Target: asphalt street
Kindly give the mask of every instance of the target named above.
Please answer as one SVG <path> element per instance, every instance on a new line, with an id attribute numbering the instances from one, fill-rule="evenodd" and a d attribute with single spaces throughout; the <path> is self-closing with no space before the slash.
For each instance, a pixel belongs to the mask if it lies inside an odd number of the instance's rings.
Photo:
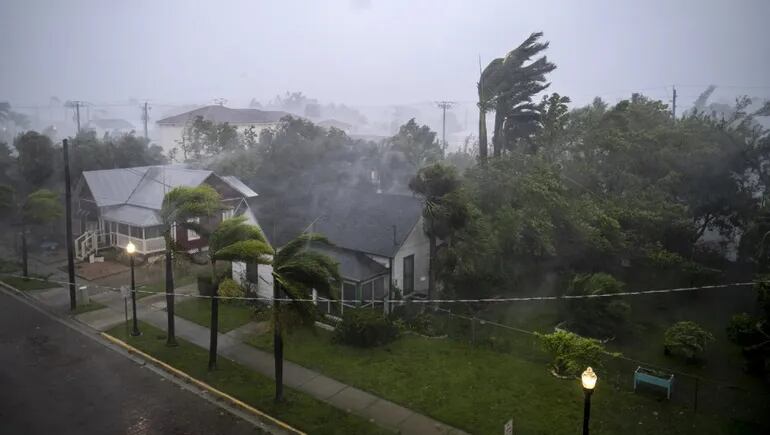
<path id="1" fill-rule="evenodd" d="M 260 430 L 144 367 L 0 291 L 0 435 L 69 434 L 207 434 L 261 434 Z"/>

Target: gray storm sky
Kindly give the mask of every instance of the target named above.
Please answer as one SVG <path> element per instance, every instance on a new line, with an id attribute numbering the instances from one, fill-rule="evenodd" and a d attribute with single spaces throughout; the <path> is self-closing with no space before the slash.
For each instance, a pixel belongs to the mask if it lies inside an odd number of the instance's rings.
<path id="1" fill-rule="evenodd" d="M 480 54 L 483 63 L 507 53 L 532 31 L 543 31 L 551 46 L 546 55 L 559 66 L 551 76 L 552 89 L 583 103 L 598 94 L 610 99 L 638 90 L 663 99 L 673 83 L 681 87 L 683 105 L 709 83 L 724 85 L 735 92 L 764 96 L 770 94 L 770 53 L 767 25 L 770 18 L 770 1 L 562 1 L 558 2 L 374 0 L 306 1 L 171 1 L 1 0 L 0 5 L 0 39 L 4 42 L 0 59 L 0 99 L 19 104 L 45 104 L 51 96 L 100 102 L 125 101 L 131 97 L 159 102 L 206 102 L 219 97 L 227 98 L 232 106 L 245 105 L 253 96 L 263 101 L 287 90 L 299 90 L 321 101 L 365 105 L 404 103 L 442 99 L 473 101 Z"/>

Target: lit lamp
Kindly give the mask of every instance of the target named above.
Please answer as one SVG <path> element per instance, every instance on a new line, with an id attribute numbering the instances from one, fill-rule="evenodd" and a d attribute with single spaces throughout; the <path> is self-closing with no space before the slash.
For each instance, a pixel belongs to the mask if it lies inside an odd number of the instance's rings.
<path id="1" fill-rule="evenodd" d="M 581 381 L 584 392 L 584 408 L 583 431 L 584 435 L 589 435 L 590 406 L 591 396 L 596 385 L 597 380 L 597 376 L 590 366 L 581 374 Z"/>
<path id="2" fill-rule="evenodd" d="M 130 336 L 138 336 L 142 333 L 139 331 L 136 307 L 135 275 L 134 272 L 134 255 L 136 251 L 135 246 L 130 240 L 126 246 L 126 251 L 129 256 L 130 262 L 131 293 L 132 305 L 133 323 L 132 330 Z"/>

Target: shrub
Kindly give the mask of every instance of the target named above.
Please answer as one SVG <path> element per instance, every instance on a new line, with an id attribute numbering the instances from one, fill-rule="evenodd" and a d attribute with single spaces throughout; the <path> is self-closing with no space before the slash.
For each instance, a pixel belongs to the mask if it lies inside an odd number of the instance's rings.
<path id="1" fill-rule="evenodd" d="M 567 331 L 560 330 L 550 334 L 537 334 L 541 341 L 543 349 L 551 355 L 553 359 L 551 367 L 556 375 L 563 376 L 579 376 L 586 367 L 602 367 L 603 358 L 606 354 L 604 347 L 598 340 L 584 337 Z M 608 354 L 611 355 L 620 355 L 618 354 Z"/>
<path id="2" fill-rule="evenodd" d="M 381 313 L 377 311 L 366 309 L 349 309 L 344 312 L 342 321 L 335 330 L 334 341 L 358 347 L 371 347 L 385 344 L 394 340 L 398 335 L 398 328 L 387 318 Z"/>
<path id="3" fill-rule="evenodd" d="M 690 361 L 697 359 L 705 350 L 707 342 L 715 340 L 713 335 L 703 329 L 697 324 L 691 321 L 680 321 L 668 328 L 664 334 L 664 351 L 667 355 L 673 352 L 682 354 Z"/>
<path id="4" fill-rule="evenodd" d="M 218 292 L 220 296 L 231 298 L 232 297 L 243 297 L 245 293 L 242 287 L 238 283 L 231 279 L 227 278 L 219 282 Z M 228 303 L 236 301 L 231 299 L 222 299 L 222 302 Z"/>
<path id="5" fill-rule="evenodd" d="M 760 337 L 759 332 L 756 327 L 757 319 L 747 313 L 733 315 L 726 329 L 728 338 L 733 342 L 744 346 L 756 343 Z"/>
<path id="6" fill-rule="evenodd" d="M 630 306 L 625 302 L 617 298 L 608 297 L 567 300 L 566 314 L 573 329 L 585 335 L 596 337 L 605 337 L 617 334 L 626 324 L 630 314 Z M 625 287 L 624 283 L 605 273 L 577 275 L 573 280 L 568 291 L 568 295 L 589 295 L 612 294 L 622 292 Z"/>

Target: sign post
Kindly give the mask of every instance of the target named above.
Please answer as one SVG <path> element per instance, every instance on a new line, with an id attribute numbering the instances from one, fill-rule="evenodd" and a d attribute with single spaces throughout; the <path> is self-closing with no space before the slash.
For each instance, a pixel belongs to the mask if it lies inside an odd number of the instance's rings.
<path id="1" fill-rule="evenodd" d="M 125 323 L 126 331 L 126 336 L 130 335 L 129 334 L 129 328 L 128 315 L 127 302 L 129 295 L 130 291 L 128 287 L 126 285 L 122 285 L 120 289 L 124 302 Z"/>
<path id="2" fill-rule="evenodd" d="M 513 435 L 513 419 L 510 419 L 505 423 L 504 428 L 504 435 Z"/>

